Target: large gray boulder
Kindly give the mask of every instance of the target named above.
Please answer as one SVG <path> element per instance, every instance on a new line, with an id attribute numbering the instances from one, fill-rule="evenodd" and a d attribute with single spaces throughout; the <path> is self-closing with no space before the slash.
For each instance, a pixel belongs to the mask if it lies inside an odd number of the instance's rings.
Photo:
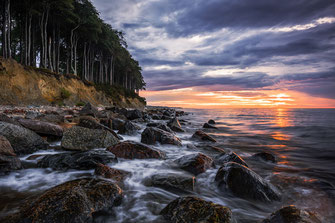
<path id="1" fill-rule="evenodd" d="M 68 129 L 64 131 L 63 137 L 61 142 L 61 146 L 65 149 L 69 150 L 86 151 L 95 148 L 105 148 L 116 144 L 120 141 L 112 133 L 106 130 L 98 129 L 91 129 L 77 126 L 73 126 L 73 127 Z"/>
<path id="2" fill-rule="evenodd" d="M 58 137 L 62 137 L 63 133 L 63 128 L 60 126 L 55 124 L 42 121 L 35 120 L 29 119 L 19 119 L 18 121 L 22 126 L 31 130 L 37 133 L 37 134 L 54 136 Z"/>
<path id="3" fill-rule="evenodd" d="M 96 215 L 103 211 L 109 210 L 120 204 L 123 196 L 121 188 L 114 183 L 110 181 L 99 179 L 84 178 L 67 182 L 52 188 L 46 191 L 34 200 L 28 200 L 20 209 L 18 213 L 9 216 L 1 221 L 4 223 L 17 222 L 15 223 L 38 222 L 69 222 L 74 223 L 93 222 Z"/>
<path id="4" fill-rule="evenodd" d="M 214 165 L 213 159 L 206 155 L 202 153 L 196 153 L 198 154 L 194 154 L 186 155 L 180 158 L 175 161 L 181 169 L 183 169 L 195 175 L 197 175 L 204 172 L 208 169 L 215 166 Z"/>
<path id="5" fill-rule="evenodd" d="M 281 199 L 281 195 L 279 191 L 275 187 L 253 171 L 245 166 L 234 162 L 229 162 L 220 167 L 217 173 L 215 179 L 221 189 L 225 189 L 228 188 L 233 194 L 242 198 L 253 200 L 264 201 L 270 202 L 271 201 L 278 201 Z"/>
<path id="6" fill-rule="evenodd" d="M 140 128 L 141 127 L 139 127 L 132 122 L 130 121 L 126 121 L 120 128 L 118 132 L 118 134 L 131 135 L 133 135 L 137 133 Z"/>
<path id="7" fill-rule="evenodd" d="M 10 143 L 16 154 L 20 155 L 21 154 L 27 154 L 32 153 L 38 150 L 43 150 L 48 148 L 48 143 L 36 133 L 26 128 L 12 124 L 4 122 L 0 122 L 0 135 L 1 135 L 7 138 L 7 139 Z"/>
<path id="8" fill-rule="evenodd" d="M 206 201 L 200 198 L 194 197 L 188 196 L 190 197 L 180 197 L 176 199 L 167 205 L 160 213 L 164 218 L 170 222 L 175 223 L 184 223 L 188 222 L 197 223 L 230 223 L 232 218 L 232 213 L 230 209 L 221 205 L 208 201 Z"/>
<path id="9" fill-rule="evenodd" d="M 92 169 L 96 168 L 98 164 L 105 164 L 113 162 L 117 162 L 117 159 L 113 153 L 106 151 L 96 151 L 92 150 L 92 151 L 79 152 L 71 153 L 65 153 L 59 154 L 47 155 L 41 159 L 38 163 L 38 167 L 47 168 L 51 168 L 57 170 L 77 169 L 81 170 L 85 170 Z"/>
<path id="10" fill-rule="evenodd" d="M 141 142 L 147 144 L 154 144 L 157 142 L 161 143 L 162 144 L 169 144 L 174 145 L 181 146 L 181 140 L 173 134 L 165 131 L 158 128 L 152 127 L 148 127 L 142 132 L 141 137 Z"/>
<path id="11" fill-rule="evenodd" d="M 92 129 L 99 129 L 106 130 L 113 134 L 116 138 L 121 139 L 123 138 L 119 136 L 113 131 L 113 130 L 108 127 L 104 125 L 99 123 L 97 119 L 91 116 L 81 116 L 79 120 L 78 126 L 87 128 Z"/>

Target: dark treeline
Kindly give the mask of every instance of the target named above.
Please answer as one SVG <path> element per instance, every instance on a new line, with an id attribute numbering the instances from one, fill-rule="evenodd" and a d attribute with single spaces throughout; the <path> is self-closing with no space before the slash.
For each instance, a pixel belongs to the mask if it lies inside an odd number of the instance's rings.
<path id="1" fill-rule="evenodd" d="M 13 58 L 24 65 L 45 68 L 57 73 L 72 73 L 79 76 L 84 80 L 91 81 L 100 84 L 120 85 L 129 90 L 137 91 L 145 88 L 145 83 L 143 79 L 138 61 L 134 60 L 128 50 L 122 32 L 113 29 L 111 25 L 104 23 L 96 9 L 89 0 L 0 0 L 1 4 L 1 50 L 3 58 Z"/>

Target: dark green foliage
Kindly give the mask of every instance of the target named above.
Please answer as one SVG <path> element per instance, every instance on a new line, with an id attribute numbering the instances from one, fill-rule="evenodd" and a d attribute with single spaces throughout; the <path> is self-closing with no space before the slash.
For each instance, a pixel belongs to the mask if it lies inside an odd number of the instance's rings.
<path id="1" fill-rule="evenodd" d="M 68 99 L 71 95 L 71 93 L 67 90 L 65 88 L 61 88 L 60 90 L 61 94 L 60 92 L 61 96 L 62 101 L 63 100 Z"/>
<path id="2" fill-rule="evenodd" d="M 146 104 L 146 102 L 145 98 L 141 97 L 136 93 L 135 92 L 125 88 L 123 86 L 117 85 L 109 86 L 111 85 L 101 84 L 96 84 L 95 87 L 98 91 L 103 91 L 106 95 L 110 97 L 115 101 L 121 101 L 121 96 L 125 96 L 127 98 L 135 98 L 139 100 L 141 102 L 145 104 Z"/>
<path id="3" fill-rule="evenodd" d="M 81 101 L 77 103 L 76 102 L 76 106 L 84 106 L 85 104 L 86 103 Z"/>
<path id="4" fill-rule="evenodd" d="M 49 75 L 56 75 L 60 74 L 67 75 L 72 74 L 77 77 L 88 83 L 94 83 L 114 87 L 110 89 L 106 87 L 107 91 L 122 90 L 123 94 L 132 97 L 138 97 L 134 92 L 145 89 L 145 85 L 139 64 L 132 56 L 127 49 L 127 44 L 124 38 L 124 33 L 115 29 L 109 24 L 105 23 L 100 17 L 98 12 L 90 0 L 26 0 L 22 1 L 4 0 L 1 4 L 3 9 L 0 13 L 0 27 L 11 27 L 7 29 L 1 29 L 0 34 L 7 38 L 2 38 L 1 48 L 3 56 L 7 59 L 11 57 L 21 63 Z M 11 7 L 7 7 L 9 2 Z M 7 26 L 10 21 L 11 25 Z"/>

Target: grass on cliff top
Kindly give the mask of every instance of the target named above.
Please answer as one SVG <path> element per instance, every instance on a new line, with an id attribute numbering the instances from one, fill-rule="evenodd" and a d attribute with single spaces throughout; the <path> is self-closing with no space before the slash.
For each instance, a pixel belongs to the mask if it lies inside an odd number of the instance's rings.
<path id="1" fill-rule="evenodd" d="M 99 91 L 100 91 L 104 92 L 107 96 L 111 97 L 114 101 L 120 102 L 122 100 L 120 96 L 124 96 L 127 100 L 127 98 L 139 99 L 138 100 L 146 105 L 146 100 L 145 98 L 140 96 L 136 93 L 133 91 L 126 89 L 122 86 L 118 85 L 112 85 L 112 86 L 108 84 L 95 84 L 95 88 Z"/>

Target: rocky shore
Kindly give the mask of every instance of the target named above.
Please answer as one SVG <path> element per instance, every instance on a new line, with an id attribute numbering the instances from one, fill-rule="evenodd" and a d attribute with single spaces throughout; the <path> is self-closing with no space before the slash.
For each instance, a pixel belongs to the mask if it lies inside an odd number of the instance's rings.
<path id="1" fill-rule="evenodd" d="M 142 110 L 113 107 L 95 107 L 89 103 L 82 107 L 0 107 L 0 174 L 4 175 L 23 168 L 49 168 L 53 171 L 82 170 L 94 170 L 94 176 L 75 179 L 48 189 L 38 196 L 27 199 L 17 212 L 5 216 L 0 222 L 94 222 L 102 216 L 113 215 L 116 207 L 122 204 L 124 198 L 131 195 L 123 191 L 124 181 L 130 177 L 131 173 L 108 166 L 126 160 L 154 160 L 167 162 L 167 154 L 158 147 L 168 145 L 178 150 L 183 146 L 183 140 L 175 133 L 183 133 L 189 123 L 183 119 L 188 113 L 180 110 L 163 107 L 148 107 Z M 217 146 L 215 136 L 211 135 L 209 129 L 216 130 L 215 120 L 210 120 L 192 134 L 186 147 L 196 151 L 191 154 L 187 154 L 173 160 L 173 165 L 178 169 L 183 170 L 184 174 L 169 173 L 163 174 L 159 173 L 143 178 L 143 184 L 148 187 L 157 187 L 170 191 L 177 191 L 183 195 L 175 199 L 171 198 L 171 202 L 158 212 L 156 222 L 206 222 L 210 223 L 223 222 L 234 222 L 234 215 L 230 208 L 210 200 L 204 199 L 193 193 L 197 183 L 197 176 L 218 167 L 214 180 L 210 183 L 215 184 L 217 189 L 232 196 L 254 202 L 268 203 L 281 202 L 283 191 L 252 170 L 244 159 L 236 153 Z M 306 210 L 301 210 L 294 206 L 286 206 L 274 212 L 262 222 L 267 223 L 292 223 L 307 222 L 314 223 L 321 222 L 316 214 Z M 276 157 L 272 154 L 264 151 L 254 155 L 252 158 L 263 162 L 276 163 Z M 52 154 L 29 155 L 35 152 L 52 149 L 60 153 Z M 136 134 L 141 134 L 140 142 L 127 139 Z M 26 160 L 33 160 L 37 162 L 27 163 L 18 158 L 23 155 L 29 156 Z M 201 148 L 192 144 L 193 141 L 201 144 Z M 56 145 L 50 145 L 55 141 L 61 141 Z"/>

